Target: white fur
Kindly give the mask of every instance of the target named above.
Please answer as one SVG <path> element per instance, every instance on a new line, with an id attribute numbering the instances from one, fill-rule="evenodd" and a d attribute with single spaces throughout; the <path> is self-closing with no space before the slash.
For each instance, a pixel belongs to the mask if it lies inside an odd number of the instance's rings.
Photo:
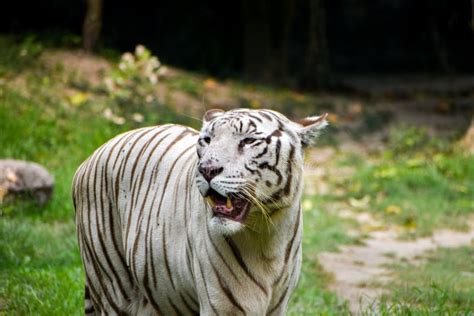
<path id="1" fill-rule="evenodd" d="M 97 314 L 117 313 L 122 311 L 145 315 L 162 314 L 190 313 L 191 309 L 203 315 L 216 314 L 242 314 L 243 310 L 247 315 L 284 314 L 292 291 L 298 279 L 301 261 L 302 216 L 299 202 L 302 190 L 303 155 L 302 148 L 304 139 L 312 139 L 324 124 L 319 121 L 319 126 L 303 127 L 290 121 L 277 112 L 237 110 L 225 113 L 215 112 L 204 125 L 201 135 L 185 127 L 170 125 L 133 131 L 118 136 L 97 150 L 78 170 L 75 176 L 73 188 L 79 244 L 94 308 Z M 223 195 L 240 190 L 249 183 L 253 184 L 255 196 L 260 202 L 279 192 L 283 192 L 281 198 L 270 200 L 264 205 L 271 214 L 270 220 L 266 220 L 258 206 L 254 204 L 245 223 L 216 218 L 203 196 L 210 186 Z M 246 113 L 258 116 L 263 122 L 257 122 L 258 131 L 266 137 L 273 133 L 267 154 L 256 163 L 253 158 L 263 149 L 247 147 L 239 152 L 239 143 L 245 135 L 233 133 L 229 122 L 215 128 L 212 140 L 208 146 L 198 146 L 200 161 L 195 152 L 198 138 L 205 136 L 212 124 L 226 117 L 240 116 Z M 225 169 L 208 184 L 197 171 L 197 164 L 204 159 L 216 159 Z M 281 180 L 276 172 L 260 166 L 260 175 L 251 174 L 244 166 L 256 168 L 263 163 L 274 166 L 281 174 Z M 285 130 L 276 132 L 282 125 Z M 251 123 L 244 119 L 246 126 Z"/>

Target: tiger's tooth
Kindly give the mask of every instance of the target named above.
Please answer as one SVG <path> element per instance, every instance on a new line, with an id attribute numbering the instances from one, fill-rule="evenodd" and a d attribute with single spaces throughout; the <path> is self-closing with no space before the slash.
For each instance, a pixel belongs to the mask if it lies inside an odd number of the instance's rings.
<path id="1" fill-rule="evenodd" d="M 215 204 L 213 200 L 209 197 L 207 197 L 207 200 L 209 204 L 213 207 L 215 207 Z"/>
<path id="2" fill-rule="evenodd" d="M 228 196 L 227 199 L 226 206 L 228 209 L 232 208 L 232 205 L 231 200 Z"/>

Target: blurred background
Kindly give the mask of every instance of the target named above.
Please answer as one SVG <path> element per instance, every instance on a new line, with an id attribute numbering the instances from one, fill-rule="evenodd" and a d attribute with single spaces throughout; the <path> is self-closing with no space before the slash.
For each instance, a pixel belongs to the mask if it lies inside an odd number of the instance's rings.
<path id="1" fill-rule="evenodd" d="M 28 0 L 9 3 L 0 13 L 0 314 L 82 314 L 83 275 L 76 242 L 70 184 L 76 168 L 91 152 L 114 135 L 133 128 L 172 122 L 199 128 L 206 108 L 272 108 L 294 119 L 328 112 L 330 125 L 316 146 L 306 153 L 305 190 L 303 202 L 305 213 L 304 265 L 300 282 L 292 298 L 289 314 L 298 315 L 465 313 L 474 311 L 474 130 L 474 2 L 467 0 L 375 0 L 369 1 L 313 0 L 199 1 L 125 1 L 121 0 L 41 1 Z M 24 160 L 41 164 L 47 171 L 4 159 Z"/>

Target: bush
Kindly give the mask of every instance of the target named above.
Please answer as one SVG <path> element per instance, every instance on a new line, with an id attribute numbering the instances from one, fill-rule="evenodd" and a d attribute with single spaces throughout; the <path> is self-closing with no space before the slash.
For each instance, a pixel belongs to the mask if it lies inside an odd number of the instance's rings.
<path id="1" fill-rule="evenodd" d="M 123 54 L 118 65 L 109 72 L 104 78 L 105 88 L 110 98 L 115 103 L 111 105 L 112 111 L 127 118 L 137 121 L 141 121 L 144 111 L 158 105 L 156 93 L 156 87 L 160 76 L 164 69 L 161 65 L 159 59 L 151 54 L 149 50 L 142 45 L 138 45 L 135 50 L 134 54 L 128 52 Z M 113 118 L 118 124 L 126 119 L 118 117 L 109 112 L 109 116 Z"/>

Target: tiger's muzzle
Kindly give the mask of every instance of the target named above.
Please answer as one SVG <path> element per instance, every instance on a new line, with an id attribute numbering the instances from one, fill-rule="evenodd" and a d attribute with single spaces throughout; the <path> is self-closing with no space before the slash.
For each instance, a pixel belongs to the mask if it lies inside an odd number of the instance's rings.
<path id="1" fill-rule="evenodd" d="M 228 219 L 239 222 L 244 222 L 249 212 L 251 204 L 246 198 L 241 196 L 237 194 L 231 193 L 227 194 L 227 196 L 223 196 L 213 189 L 209 187 L 206 197 L 209 204 L 211 205 L 214 216 L 222 218 Z"/>

